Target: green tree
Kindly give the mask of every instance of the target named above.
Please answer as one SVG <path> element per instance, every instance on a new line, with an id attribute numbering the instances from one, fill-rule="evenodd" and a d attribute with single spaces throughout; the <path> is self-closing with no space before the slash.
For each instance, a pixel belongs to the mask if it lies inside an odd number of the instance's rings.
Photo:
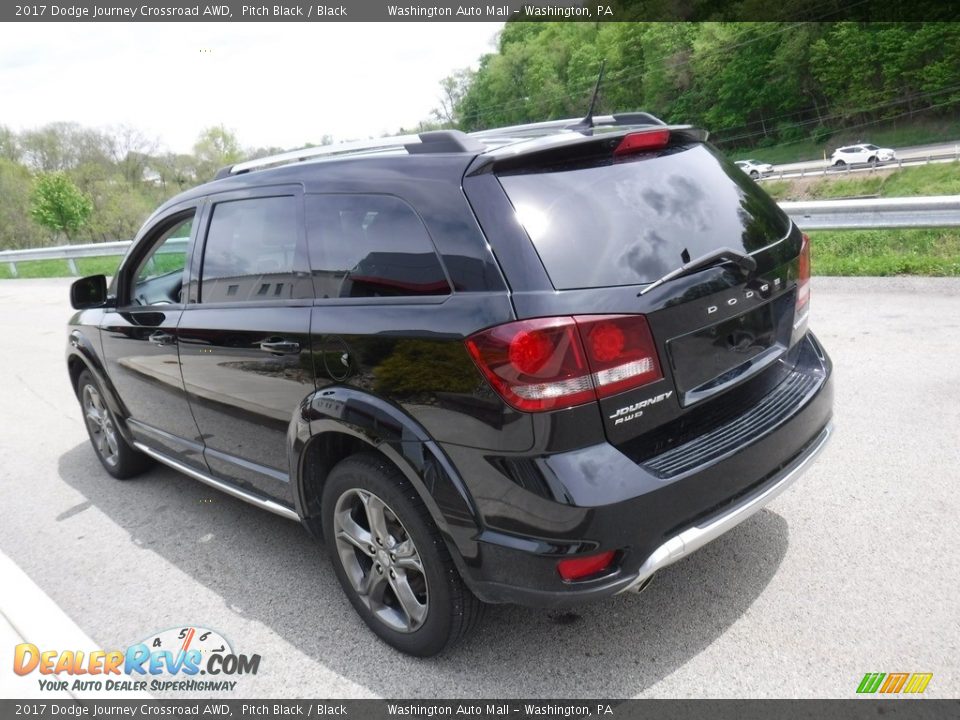
<path id="1" fill-rule="evenodd" d="M 110 138 L 104 133 L 97 130 L 83 127 L 76 123 L 64 122 L 54 122 L 33 130 L 22 132 L 19 137 L 19 144 L 27 165 L 36 171 L 49 172 L 68 170 L 82 164 L 94 164 L 107 169 L 112 165 L 110 150 Z"/>
<path id="2" fill-rule="evenodd" d="M 432 117 L 444 127 L 453 127 L 459 123 L 459 108 L 465 95 L 473 80 L 473 71 L 468 68 L 464 68 L 455 71 L 441 81 L 441 95 L 439 99 L 440 106 L 431 111 Z"/>
<path id="3" fill-rule="evenodd" d="M 220 168 L 236 163 L 242 159 L 241 147 L 235 133 L 220 125 L 207 128 L 203 130 L 193 148 L 194 154 L 196 159 L 197 179 L 202 182 L 211 179 Z"/>
<path id="4" fill-rule="evenodd" d="M 20 151 L 18 141 L 15 133 L 6 126 L 0 125 L 0 158 L 12 161 L 19 161 L 20 157 Z"/>
<path id="5" fill-rule="evenodd" d="M 92 211 L 92 203 L 63 172 L 43 173 L 36 180 L 31 200 L 30 215 L 38 224 L 58 234 L 63 233 L 68 240 L 86 224 Z"/>
<path id="6" fill-rule="evenodd" d="M 8 159 L 0 157 L 0 249 L 13 249 L 37 247 L 43 244 L 45 239 L 41 228 L 30 220 L 31 175 L 25 167 Z"/>

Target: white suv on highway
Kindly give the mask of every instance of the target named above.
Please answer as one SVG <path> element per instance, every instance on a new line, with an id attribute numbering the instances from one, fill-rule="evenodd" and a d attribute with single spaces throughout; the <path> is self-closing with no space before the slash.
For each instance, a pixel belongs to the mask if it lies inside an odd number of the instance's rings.
<path id="1" fill-rule="evenodd" d="M 773 173 L 774 169 L 772 165 L 768 163 L 764 163 L 756 160 L 748 159 L 737 161 L 735 164 L 752 178 L 757 179 L 762 176 Z"/>
<path id="2" fill-rule="evenodd" d="M 866 163 L 874 165 L 880 162 L 887 162 L 897 159 L 894 150 L 889 148 L 881 148 L 875 145 L 866 143 L 841 147 L 834 151 L 831 157 L 831 164 L 835 166 L 842 166 L 850 164 Z"/>

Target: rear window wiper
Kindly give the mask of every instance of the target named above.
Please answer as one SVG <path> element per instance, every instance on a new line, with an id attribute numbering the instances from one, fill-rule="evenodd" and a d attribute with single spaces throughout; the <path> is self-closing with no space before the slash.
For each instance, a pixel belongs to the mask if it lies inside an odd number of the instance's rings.
<path id="1" fill-rule="evenodd" d="M 689 261 L 643 288 L 638 294 L 639 297 L 672 280 L 689 275 L 712 266 L 728 263 L 733 263 L 745 274 L 755 271 L 757 266 L 756 260 L 751 256 L 728 247 L 724 247 L 710 252 L 692 261 Z"/>

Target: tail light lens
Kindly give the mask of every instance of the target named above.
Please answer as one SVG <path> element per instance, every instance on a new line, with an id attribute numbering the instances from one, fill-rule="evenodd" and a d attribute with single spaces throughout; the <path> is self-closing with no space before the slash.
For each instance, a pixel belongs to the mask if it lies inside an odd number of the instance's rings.
<path id="1" fill-rule="evenodd" d="M 809 310 L 811 269 L 810 246 L 810 238 L 803 233 L 799 264 L 797 283 L 796 316 L 799 321 Z"/>
<path id="2" fill-rule="evenodd" d="M 611 567 L 616 557 L 616 551 L 609 551 L 598 554 L 561 560 L 557 564 L 558 571 L 564 581 L 573 581 L 595 575 Z"/>
<path id="3" fill-rule="evenodd" d="M 641 315 L 543 318 L 519 321 L 498 326 L 476 333 L 466 340 L 467 348 L 482 373 L 506 402 L 520 411 L 537 412 L 575 406 L 646 384 L 662 377 L 656 350 L 645 317 Z"/>
<path id="4" fill-rule="evenodd" d="M 658 380 L 662 375 L 655 346 L 645 317 L 641 315 L 627 316 L 579 316 L 575 318 L 582 339 L 585 345 L 588 362 L 592 372 L 591 377 L 598 396 L 602 398 Z"/>

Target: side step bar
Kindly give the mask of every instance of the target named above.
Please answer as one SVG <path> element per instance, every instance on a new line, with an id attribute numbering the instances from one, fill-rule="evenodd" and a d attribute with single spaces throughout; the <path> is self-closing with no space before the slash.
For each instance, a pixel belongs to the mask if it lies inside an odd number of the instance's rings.
<path id="1" fill-rule="evenodd" d="M 249 492 L 212 477 L 202 472 L 181 463 L 138 442 L 133 442 L 134 446 L 140 451 L 161 463 L 166 465 L 201 482 L 236 498 L 285 518 L 299 522 L 301 517 L 293 510 L 276 502 Z"/>

